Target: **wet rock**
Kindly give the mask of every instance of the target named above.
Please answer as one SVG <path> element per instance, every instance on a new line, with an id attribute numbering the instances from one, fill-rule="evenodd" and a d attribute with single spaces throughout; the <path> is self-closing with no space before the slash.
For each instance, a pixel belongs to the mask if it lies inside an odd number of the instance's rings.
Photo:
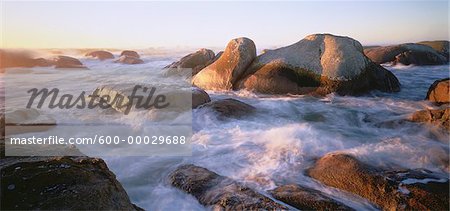
<path id="1" fill-rule="evenodd" d="M 252 40 L 245 38 L 238 38 L 230 41 L 227 46 L 223 54 L 213 63 L 201 70 L 193 79 L 193 84 L 197 86 L 206 90 L 231 90 L 239 78 L 244 72 L 256 56 L 256 49 L 255 45 Z"/>
<path id="2" fill-rule="evenodd" d="M 191 68 L 192 70 L 192 76 L 196 75 L 197 73 L 205 67 L 210 64 L 214 61 L 215 55 L 213 51 L 211 50 L 203 48 L 193 53 L 187 55 L 183 57 L 178 61 L 171 64 L 165 67 L 166 68 Z"/>
<path id="3" fill-rule="evenodd" d="M 370 61 L 363 53 L 363 48 L 359 42 L 348 37 L 342 37 L 329 34 L 316 34 L 308 36 L 302 40 L 290 46 L 268 51 L 256 58 L 245 73 L 245 77 L 238 83 L 237 87 L 261 93 L 276 94 L 313 94 L 324 95 L 332 92 L 336 92 L 342 95 L 358 95 L 375 89 L 386 92 L 394 92 L 400 90 L 400 84 L 398 80 L 391 72 L 380 66 Z"/>
<path id="4" fill-rule="evenodd" d="M 217 100 L 203 105 L 201 108 L 207 108 L 211 109 L 215 111 L 219 114 L 219 117 L 227 117 L 240 118 L 240 117 L 254 113 L 256 110 L 256 108 L 252 106 L 232 98 L 226 98 L 228 99 Z"/>
<path id="5" fill-rule="evenodd" d="M 52 61 L 47 60 L 43 58 L 33 58 L 33 57 L 30 52 L 22 51 L 13 51 L 1 50 L 0 48 L 0 68 L 21 67 L 45 67 L 53 65 Z"/>
<path id="6" fill-rule="evenodd" d="M 7 128 L 8 135 L 24 133 L 33 132 L 38 132 L 50 130 L 56 126 L 56 120 L 49 116 L 42 113 L 35 109 L 18 109 L 6 112 L 4 121 Z"/>
<path id="7" fill-rule="evenodd" d="M 429 87 L 426 98 L 425 99 L 432 102 L 439 104 L 450 103 L 450 78 L 444 78 L 446 79 L 437 80 Z"/>
<path id="8" fill-rule="evenodd" d="M 115 61 L 115 63 L 132 64 L 141 64 L 145 62 L 141 59 L 137 57 L 128 56 L 124 55 L 125 56 L 121 56 L 119 59 Z"/>
<path id="9" fill-rule="evenodd" d="M 90 57 L 96 58 L 100 60 L 113 59 L 114 57 L 115 56 L 111 53 L 107 51 L 98 50 L 100 51 L 95 51 L 87 53 L 85 56 Z"/>
<path id="10" fill-rule="evenodd" d="M 267 197 L 241 184 L 226 177 L 219 175 L 204 168 L 193 165 L 186 165 L 179 167 L 169 175 L 169 180 L 172 185 L 194 196 L 202 204 L 206 206 L 211 207 L 215 210 L 276 210 L 285 209 L 287 208 L 273 201 Z"/>
<path id="11" fill-rule="evenodd" d="M 140 55 L 135 51 L 127 50 L 125 50 L 121 52 L 120 56 L 126 56 L 131 57 L 140 58 Z"/>
<path id="12" fill-rule="evenodd" d="M 370 165 L 363 163 L 350 155 L 342 154 L 328 154 L 318 160 L 313 167 L 307 170 L 308 175 L 326 185 L 341 189 L 355 194 L 365 198 L 385 210 L 425 210 L 444 210 L 448 208 L 449 204 L 449 194 L 448 178 L 436 180 L 434 177 L 424 173 L 419 174 L 411 170 L 395 173 L 404 177 L 393 176 L 392 172 L 388 172 Z M 416 180 L 421 177 L 424 178 L 432 178 L 431 181 L 438 183 L 428 185 L 428 183 L 420 184 L 420 183 L 428 180 Z M 435 191 L 434 184 L 443 190 L 439 191 Z M 407 175 L 407 180 L 403 175 Z"/>
<path id="13" fill-rule="evenodd" d="M 53 61 L 55 65 L 55 68 L 81 68 L 85 69 L 86 67 L 77 59 L 72 57 L 64 56 L 57 56 Z"/>
<path id="14" fill-rule="evenodd" d="M 447 57 L 448 59 L 449 53 L 449 41 L 442 40 L 440 41 L 427 41 L 419 42 L 418 44 L 426 45 L 431 47 L 445 57 Z"/>
<path id="15" fill-rule="evenodd" d="M 418 111 L 412 114 L 412 115 L 409 120 L 413 122 L 430 123 L 444 128 L 448 131 L 450 131 L 450 108 L 442 108 L 444 109 L 424 110 Z"/>
<path id="16" fill-rule="evenodd" d="M 198 107 L 211 101 L 211 100 L 208 94 L 203 90 L 199 88 L 195 87 L 193 87 L 192 90 L 192 107 L 193 109 Z"/>
<path id="17" fill-rule="evenodd" d="M 389 63 L 395 64 L 414 65 L 440 65 L 448 63 L 448 58 L 442 55 L 434 49 L 426 45 L 410 43 L 405 44 L 390 46 L 372 48 L 364 50 L 364 53 L 373 61 L 378 64 Z"/>
<path id="18" fill-rule="evenodd" d="M 58 158 L 40 157 L 8 157 L 0 162 L 1 174 L 1 209 L 4 210 L 143 210 L 131 203 L 127 194 L 121 185 L 116 179 L 114 174 L 110 171 L 103 160 L 94 158 L 80 157 L 62 157 Z"/>
<path id="19" fill-rule="evenodd" d="M 353 210 L 353 209 L 324 195 L 318 191 L 295 184 L 289 185 L 284 185 L 270 191 L 271 195 L 276 199 L 288 204 L 298 209 L 303 210 Z"/>

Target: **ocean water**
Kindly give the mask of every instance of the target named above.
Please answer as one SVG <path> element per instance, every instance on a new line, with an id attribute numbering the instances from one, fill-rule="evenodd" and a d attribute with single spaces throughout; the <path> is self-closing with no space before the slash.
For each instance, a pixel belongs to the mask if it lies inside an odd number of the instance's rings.
<path id="1" fill-rule="evenodd" d="M 384 93 L 376 91 L 357 97 L 330 94 L 322 98 L 307 96 L 285 96 L 262 95 L 244 91 L 222 92 L 208 92 L 212 99 L 234 98 L 258 108 L 256 114 L 239 119 L 220 120 L 213 111 L 205 109 L 197 109 L 193 111 L 193 119 L 192 156 L 108 157 L 103 158 L 125 188 L 133 203 L 147 210 L 201 210 L 205 209 L 195 198 L 171 186 L 167 180 L 168 174 L 178 166 L 184 164 L 194 164 L 244 183 L 263 194 L 281 184 L 296 183 L 322 191 L 333 198 L 357 209 L 371 210 L 376 209 L 365 200 L 320 184 L 304 175 L 304 171 L 313 164 L 313 160 L 331 152 L 344 152 L 352 154 L 363 161 L 377 166 L 396 169 L 409 168 L 424 168 L 447 175 L 449 171 L 449 137 L 434 128 L 409 122 L 399 124 L 398 121 L 407 118 L 412 112 L 434 106 L 423 100 L 429 87 L 435 80 L 449 77 L 449 66 L 416 67 L 412 66 L 386 67 L 397 76 L 403 86 L 400 93 Z M 91 59 L 81 58 L 82 62 L 92 70 L 67 72 L 67 77 L 71 77 L 76 83 L 66 85 L 68 89 L 95 89 L 88 86 L 93 74 L 113 74 L 98 81 L 98 83 L 123 83 L 131 72 L 144 82 L 159 80 L 164 71 L 149 71 L 150 69 L 161 68 L 181 57 L 182 53 L 145 54 L 142 59 L 147 63 L 140 65 L 125 65 Z M 58 121 L 77 121 L 82 124 L 99 119 L 98 111 L 82 111 L 68 115 L 53 114 Z M 145 117 L 131 114 L 126 117 L 108 116 L 99 121 L 115 121 L 135 127 L 146 123 Z M 52 68 L 32 68 L 30 69 L 14 69 L 10 74 L 16 74 L 18 78 L 23 74 L 47 74 L 50 78 L 53 73 L 60 71 Z M 59 78 L 54 78 L 56 84 Z"/>

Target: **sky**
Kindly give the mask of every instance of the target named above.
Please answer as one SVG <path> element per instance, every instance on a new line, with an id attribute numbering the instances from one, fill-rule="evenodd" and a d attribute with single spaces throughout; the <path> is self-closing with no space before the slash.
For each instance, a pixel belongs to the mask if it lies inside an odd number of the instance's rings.
<path id="1" fill-rule="evenodd" d="M 1 0 L 1 48 L 138 48 L 161 47 L 173 48 L 190 47 L 210 47 L 225 46 L 228 41 L 237 37 L 247 37 L 253 40 L 259 48 L 284 46 L 297 42 L 309 34 L 320 33 L 328 33 L 352 37 L 365 45 L 382 45 L 429 40 L 448 40 L 449 30 L 448 19 L 449 1 L 300 1 L 288 1 L 284 2 L 268 1 L 223 2 L 199 1 L 167 2 L 145 1 L 58 1 L 23 1 Z"/>

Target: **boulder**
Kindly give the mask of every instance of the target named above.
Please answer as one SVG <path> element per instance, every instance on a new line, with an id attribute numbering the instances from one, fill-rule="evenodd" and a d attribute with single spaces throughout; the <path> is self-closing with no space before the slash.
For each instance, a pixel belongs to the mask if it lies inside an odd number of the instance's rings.
<path id="1" fill-rule="evenodd" d="M 342 154 L 327 154 L 316 162 L 313 167 L 307 170 L 308 175 L 326 185 L 340 189 L 360 196 L 367 199 L 384 210 L 443 210 L 448 209 L 449 203 L 449 183 L 448 178 L 440 178 L 428 172 L 411 170 L 390 172 L 375 167 L 362 162 L 350 155 Z"/>
<path id="2" fill-rule="evenodd" d="M 445 40 L 441 40 L 439 41 L 427 41 L 419 42 L 418 44 L 426 45 L 431 47 L 437 51 L 438 52 L 445 57 L 449 58 L 449 44 L 450 42 Z"/>
<path id="3" fill-rule="evenodd" d="M 20 51 L 13 51 L 1 50 L 0 48 L 0 68 L 21 67 L 45 67 L 53 65 L 54 64 L 50 61 L 43 58 L 33 58 L 33 57 L 30 52 Z"/>
<path id="4" fill-rule="evenodd" d="M 6 157 L 0 162 L 1 178 L 1 210 L 143 210 L 131 203 L 127 194 L 112 172 L 108 168 L 105 162 L 101 159 L 84 157 Z"/>
<path id="5" fill-rule="evenodd" d="M 252 40 L 245 38 L 238 38 L 230 41 L 227 46 L 223 54 L 213 63 L 201 70 L 193 79 L 193 84 L 201 88 L 208 90 L 231 90 L 237 81 L 244 73 L 247 68 L 251 63 L 256 56 L 256 49 L 255 45 Z"/>
<path id="6" fill-rule="evenodd" d="M 86 54 L 85 56 L 90 57 L 96 58 L 100 60 L 113 59 L 114 57 L 115 56 L 111 53 L 107 51 L 100 50 L 98 51 L 93 51 Z"/>
<path id="7" fill-rule="evenodd" d="M 441 104 L 450 103 L 450 78 L 445 78 L 447 79 L 436 80 L 429 88 L 425 99 L 429 101 L 433 102 L 437 104 Z"/>
<path id="8" fill-rule="evenodd" d="M 429 123 L 435 125 L 439 126 L 446 129 L 448 131 L 450 131 L 450 108 L 444 108 L 440 109 L 436 109 L 432 110 L 426 109 L 428 110 L 421 110 L 413 113 L 409 120 L 413 122 Z"/>
<path id="9" fill-rule="evenodd" d="M 211 100 L 208 94 L 203 90 L 199 88 L 195 87 L 193 87 L 192 90 L 192 107 L 193 109 L 198 107 L 211 101 Z"/>
<path id="10" fill-rule="evenodd" d="M 195 75 L 201 70 L 205 67 L 213 62 L 215 58 L 215 55 L 213 51 L 208 49 L 203 48 L 193 53 L 187 55 L 183 57 L 178 61 L 171 64 L 165 67 L 166 68 L 191 68 L 192 70 L 192 76 Z"/>
<path id="11" fill-rule="evenodd" d="M 275 202 L 269 198 L 229 178 L 217 174 L 204 168 L 193 165 L 184 165 L 179 167 L 169 175 L 169 182 L 175 187 L 180 189 L 185 192 L 194 196 L 201 204 L 209 207 L 215 210 L 286 210 L 287 208 Z"/>
<path id="12" fill-rule="evenodd" d="M 120 58 L 119 59 L 115 61 L 115 63 L 132 64 L 141 64 L 145 62 L 141 59 L 137 57 L 128 56 L 124 55 L 125 56 L 120 56 Z"/>
<path id="13" fill-rule="evenodd" d="M 224 117 L 240 118 L 241 117 L 255 112 L 256 108 L 252 106 L 232 98 L 226 98 L 228 99 L 224 99 L 213 101 L 209 103 L 202 105 L 201 108 L 208 108 L 218 113 L 219 117 L 223 118 Z"/>
<path id="14" fill-rule="evenodd" d="M 374 62 L 378 64 L 389 63 L 393 64 L 414 65 L 442 65 L 448 63 L 448 58 L 442 55 L 434 49 L 426 45 L 417 44 L 411 43 L 396 45 L 392 46 L 378 47 L 367 49 L 364 50 L 364 53 Z"/>
<path id="15" fill-rule="evenodd" d="M 135 51 L 127 50 L 125 50 L 121 52 L 120 56 L 126 56 L 131 57 L 140 58 L 140 55 Z"/>
<path id="16" fill-rule="evenodd" d="M 317 94 L 322 95 L 334 92 L 344 95 L 348 94 L 355 95 L 361 94 L 369 91 L 375 89 L 386 92 L 394 92 L 400 90 L 400 84 L 397 78 L 389 71 L 379 65 L 372 62 L 364 55 L 361 44 L 356 40 L 346 37 L 337 36 L 329 34 L 313 34 L 294 44 L 289 46 L 265 52 L 256 58 L 246 72 L 244 78 L 239 82 L 238 87 L 262 93 L 275 94 Z"/>
<path id="17" fill-rule="evenodd" d="M 77 59 L 72 57 L 64 56 L 57 56 L 53 61 L 55 65 L 55 68 L 87 68 Z"/>
<path id="18" fill-rule="evenodd" d="M 269 191 L 274 198 L 292 206 L 300 210 L 353 210 L 353 209 L 324 195 L 321 192 L 295 184 L 291 184 L 289 185 L 285 185 L 278 187 L 273 190 Z"/>

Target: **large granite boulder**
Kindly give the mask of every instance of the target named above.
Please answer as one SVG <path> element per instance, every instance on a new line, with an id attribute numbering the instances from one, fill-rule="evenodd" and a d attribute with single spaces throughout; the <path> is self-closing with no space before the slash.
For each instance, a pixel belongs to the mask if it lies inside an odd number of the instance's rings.
<path id="1" fill-rule="evenodd" d="M 127 194 L 112 172 L 108 168 L 104 161 L 96 158 L 80 157 L 7 157 L 0 160 L 1 180 L 1 210 L 143 210 L 131 203 Z"/>
<path id="2" fill-rule="evenodd" d="M 336 92 L 340 94 L 359 94 L 376 89 L 381 91 L 390 92 L 399 91 L 400 87 L 399 81 L 391 72 L 372 62 L 364 55 L 363 48 L 359 42 L 353 39 L 329 34 L 315 34 L 309 36 L 298 42 L 290 46 L 268 51 L 256 58 L 245 73 L 245 77 L 239 82 L 238 88 L 242 88 L 262 93 L 277 94 L 283 94 L 287 93 L 296 94 L 317 94 L 321 95 Z"/>
<path id="3" fill-rule="evenodd" d="M 140 55 L 135 51 L 129 50 L 125 50 L 121 52 L 120 56 L 126 56 L 131 57 L 140 58 Z"/>
<path id="4" fill-rule="evenodd" d="M 215 210 L 286 210 L 287 208 L 275 202 L 269 198 L 229 178 L 217 174 L 204 168 L 193 165 L 184 165 L 179 167 L 169 175 L 169 180 L 172 185 L 194 196 L 201 204 L 209 207 Z"/>
<path id="5" fill-rule="evenodd" d="M 419 42 L 418 44 L 426 45 L 431 47 L 437 51 L 438 52 L 445 57 L 449 58 L 449 41 L 441 40 L 439 41 L 427 41 Z"/>
<path id="6" fill-rule="evenodd" d="M 21 67 L 45 67 L 53 65 L 53 62 L 43 58 L 34 58 L 31 54 L 30 52 L 20 51 L 9 51 L 0 49 L 0 68 Z"/>
<path id="7" fill-rule="evenodd" d="M 410 43 L 405 44 L 390 46 L 372 48 L 364 50 L 364 53 L 373 61 L 378 64 L 389 63 L 393 64 L 414 65 L 442 65 L 448 63 L 448 58 L 442 55 L 430 46 L 418 44 Z"/>
<path id="8" fill-rule="evenodd" d="M 337 210 L 353 210 L 353 209 L 331 198 L 326 196 L 320 192 L 312 189 L 295 184 L 286 185 L 280 186 L 270 191 L 271 195 L 276 199 L 288 204 L 300 210 Z"/>
<path id="9" fill-rule="evenodd" d="M 446 210 L 449 206 L 449 182 L 448 178 L 439 177 L 431 172 L 425 170 L 415 171 L 417 170 L 386 171 L 362 162 L 350 155 L 342 154 L 327 154 L 316 162 L 313 167 L 307 170 L 308 175 L 326 185 L 340 189 L 360 196 L 367 199 L 384 210 Z"/>
<path id="10" fill-rule="evenodd" d="M 55 65 L 55 68 L 81 68 L 85 69 L 86 67 L 77 59 L 72 57 L 66 56 L 57 56 L 53 61 Z"/>
<path id="11" fill-rule="evenodd" d="M 436 80 L 429 88 L 425 99 L 429 101 L 433 102 L 437 104 L 441 104 L 450 103 L 450 78 L 444 78 L 446 79 Z"/>
<path id="12" fill-rule="evenodd" d="M 145 62 L 141 59 L 140 58 L 131 56 L 123 55 L 124 56 L 120 56 L 118 60 L 114 61 L 115 63 L 132 64 L 141 64 Z"/>
<path id="13" fill-rule="evenodd" d="M 96 58 L 100 60 L 113 59 L 114 57 L 115 56 L 111 53 L 107 51 L 100 50 L 98 51 L 93 51 L 86 54 L 85 56 L 90 57 Z"/>
<path id="14" fill-rule="evenodd" d="M 191 68 L 192 70 L 192 76 L 196 75 L 197 73 L 205 67 L 213 62 L 215 58 L 215 55 L 213 51 L 208 49 L 203 48 L 193 53 L 187 55 L 181 58 L 180 60 L 173 63 L 165 67 L 166 68 L 179 68 L 177 69 L 186 68 Z"/>
<path id="15" fill-rule="evenodd" d="M 208 90 L 231 90 L 234 86 L 238 79 L 243 75 L 247 68 L 251 63 L 256 56 L 256 49 L 255 45 L 252 40 L 245 38 L 238 38 L 230 41 L 227 46 L 223 54 L 213 63 L 201 70 L 193 79 L 193 84 L 201 88 Z"/>

